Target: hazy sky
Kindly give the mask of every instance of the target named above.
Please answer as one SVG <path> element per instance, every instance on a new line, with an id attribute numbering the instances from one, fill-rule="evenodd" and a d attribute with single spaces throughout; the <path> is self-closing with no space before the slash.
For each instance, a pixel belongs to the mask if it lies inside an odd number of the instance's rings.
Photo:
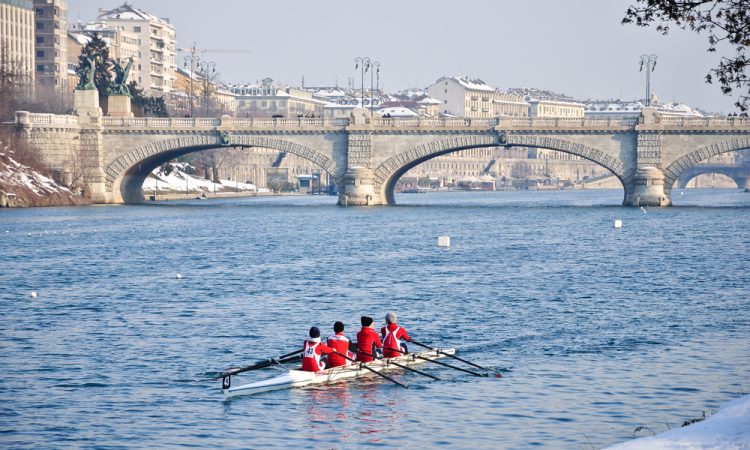
<path id="1" fill-rule="evenodd" d="M 427 86 L 443 75 L 464 75 L 481 79 L 495 87 L 534 87 L 556 91 L 578 98 L 644 98 L 646 77 L 638 71 L 639 56 L 647 52 L 659 55 L 656 70 L 652 75 L 652 90 L 664 102 L 683 102 L 716 112 L 733 112 L 733 98 L 722 95 L 717 85 L 705 85 L 704 76 L 717 64 L 720 54 L 706 53 L 707 37 L 677 30 L 665 38 L 654 30 L 619 25 L 630 0 L 383 0 L 368 2 L 345 0 L 274 0 L 258 1 L 236 0 L 131 0 L 136 7 L 169 19 L 176 27 L 179 47 L 189 47 L 195 42 L 199 48 L 247 49 L 249 54 L 207 54 L 208 59 L 216 62 L 224 82 L 252 82 L 267 77 L 298 86 L 304 74 L 306 85 L 347 85 L 348 77 L 355 77 L 359 87 L 359 73 L 354 73 L 354 56 L 368 56 L 381 62 L 381 86 L 390 91 Z M 68 0 L 70 22 L 93 20 L 99 7 L 113 8 L 122 4 L 123 0 Z"/>

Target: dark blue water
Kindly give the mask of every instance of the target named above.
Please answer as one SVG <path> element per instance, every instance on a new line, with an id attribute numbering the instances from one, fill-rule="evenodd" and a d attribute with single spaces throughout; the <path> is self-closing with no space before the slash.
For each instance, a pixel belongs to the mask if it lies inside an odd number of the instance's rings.
<path id="1" fill-rule="evenodd" d="M 406 195 L 397 198 L 402 207 L 360 209 L 335 207 L 331 197 L 262 198 L 115 207 L 0 210 L 0 444 L 5 448 L 127 448 L 131 447 L 266 448 L 278 447 L 499 448 L 597 448 L 632 438 L 635 427 L 647 426 L 657 432 L 710 410 L 750 389 L 750 228 L 750 195 L 731 190 L 677 192 L 676 207 L 661 209 L 621 208 L 622 192 L 515 192 Z M 296 349 L 312 324 L 328 332 L 334 320 L 344 320 L 351 335 L 362 313 L 381 319 L 392 308 L 415 339 L 458 348 L 461 356 L 503 372 L 503 378 L 478 378 L 446 368 L 424 367 L 445 381 L 435 382 L 415 374 L 396 374 L 410 389 L 371 379 L 330 387 L 275 392 L 223 401 L 216 381 L 204 381 L 205 374 Z M 454 246 L 445 250 L 436 246 L 438 235 L 451 235 Z M 623 219 L 623 229 L 613 229 L 613 219 Z M 235 385 L 260 374 L 234 378 Z"/>

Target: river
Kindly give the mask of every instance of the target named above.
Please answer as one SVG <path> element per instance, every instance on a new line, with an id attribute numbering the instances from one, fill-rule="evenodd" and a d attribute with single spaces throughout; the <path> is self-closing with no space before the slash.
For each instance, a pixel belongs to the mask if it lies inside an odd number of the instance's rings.
<path id="1" fill-rule="evenodd" d="M 351 447 L 426 448 L 599 448 L 638 436 L 659 432 L 710 411 L 750 389 L 750 228 L 750 194 L 729 190 L 685 190 L 670 208 L 622 208 L 622 191 L 452 193 L 397 195 L 398 207 L 338 208 L 333 197 L 279 197 L 170 202 L 137 206 L 103 206 L 0 211 L 0 444 L 5 448 L 112 448 L 177 447 L 210 448 Z M 436 382 L 416 374 L 395 374 L 409 389 L 373 378 L 335 386 L 273 392 L 225 401 L 211 373 L 296 349 L 312 324 L 329 334 L 334 320 L 345 321 L 348 335 L 355 336 L 360 315 L 374 316 L 378 325 L 391 308 L 416 340 L 458 348 L 460 356 L 502 373 L 502 378 L 480 378 L 439 366 L 421 367 L 444 380 Z M 271 370 L 233 378 L 233 385 L 280 372 Z M 451 248 L 437 248 L 439 234 L 452 237 Z M 615 218 L 624 221 L 621 230 L 613 227 Z"/>

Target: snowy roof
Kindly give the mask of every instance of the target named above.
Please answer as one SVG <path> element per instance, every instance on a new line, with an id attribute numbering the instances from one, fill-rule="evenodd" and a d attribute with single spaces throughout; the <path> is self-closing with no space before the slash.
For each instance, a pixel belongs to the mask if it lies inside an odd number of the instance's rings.
<path id="1" fill-rule="evenodd" d="M 333 89 L 325 89 L 314 92 L 314 95 L 322 97 L 336 97 L 347 96 L 347 93 L 339 89 L 335 88 Z"/>
<path id="2" fill-rule="evenodd" d="M 69 38 L 73 39 L 75 41 L 80 45 L 84 46 L 88 44 L 91 40 L 92 39 L 90 35 L 82 33 L 74 32 L 69 32 L 68 34 Z"/>
<path id="3" fill-rule="evenodd" d="M 443 103 L 439 100 L 431 97 L 426 97 L 417 101 L 417 103 L 422 104 L 428 105 L 432 104 L 433 105 L 438 104 L 442 104 Z"/>
<path id="4" fill-rule="evenodd" d="M 142 21 L 157 22 L 171 27 L 167 19 L 163 19 L 139 9 L 136 8 L 126 2 L 119 7 L 109 11 L 101 10 L 98 19 L 103 20 L 125 20 Z"/>
<path id="5" fill-rule="evenodd" d="M 443 78 L 454 81 L 467 89 L 494 92 L 495 90 L 480 79 L 470 79 L 467 77 L 458 76 L 460 77 L 443 77 Z"/>
<path id="6" fill-rule="evenodd" d="M 407 108 L 401 107 L 389 107 L 385 108 L 378 109 L 378 113 L 382 115 L 388 115 L 392 117 L 414 117 L 419 115 L 411 110 Z"/>

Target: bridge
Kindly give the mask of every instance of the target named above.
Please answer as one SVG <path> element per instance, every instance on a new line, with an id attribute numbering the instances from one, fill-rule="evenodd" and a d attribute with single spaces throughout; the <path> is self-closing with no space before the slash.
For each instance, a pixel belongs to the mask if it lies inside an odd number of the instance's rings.
<path id="1" fill-rule="evenodd" d="M 704 163 L 696 165 L 683 172 L 679 177 L 677 181 L 677 188 L 684 189 L 692 179 L 700 175 L 713 173 L 725 175 L 733 180 L 737 184 L 738 188 L 743 189 L 747 192 L 750 192 L 750 161 L 742 161 L 742 162 L 722 164 L 716 163 Z"/>
<path id="2" fill-rule="evenodd" d="M 95 203 L 135 203 L 144 201 L 141 186 L 151 171 L 164 162 L 193 152 L 224 147 L 267 148 L 308 159 L 329 173 L 340 188 L 339 205 L 395 205 L 394 188 L 398 179 L 416 165 L 441 155 L 472 148 L 506 146 L 538 147 L 576 155 L 605 167 L 618 177 L 624 188 L 623 206 L 666 206 L 671 204 L 671 191 L 676 181 L 702 161 L 718 154 L 750 148 L 750 119 L 737 117 L 685 118 L 661 116 L 652 108 L 645 108 L 639 118 L 613 119 L 570 119 L 514 118 L 477 119 L 455 118 L 371 118 L 367 109 L 355 109 L 349 119 L 263 119 L 223 117 L 219 118 L 143 118 L 102 116 L 95 96 L 78 97 L 91 91 L 76 91 L 76 115 L 16 113 L 16 128 L 21 138 L 37 149 L 53 170 L 64 179 L 79 175 L 83 177 Z"/>

